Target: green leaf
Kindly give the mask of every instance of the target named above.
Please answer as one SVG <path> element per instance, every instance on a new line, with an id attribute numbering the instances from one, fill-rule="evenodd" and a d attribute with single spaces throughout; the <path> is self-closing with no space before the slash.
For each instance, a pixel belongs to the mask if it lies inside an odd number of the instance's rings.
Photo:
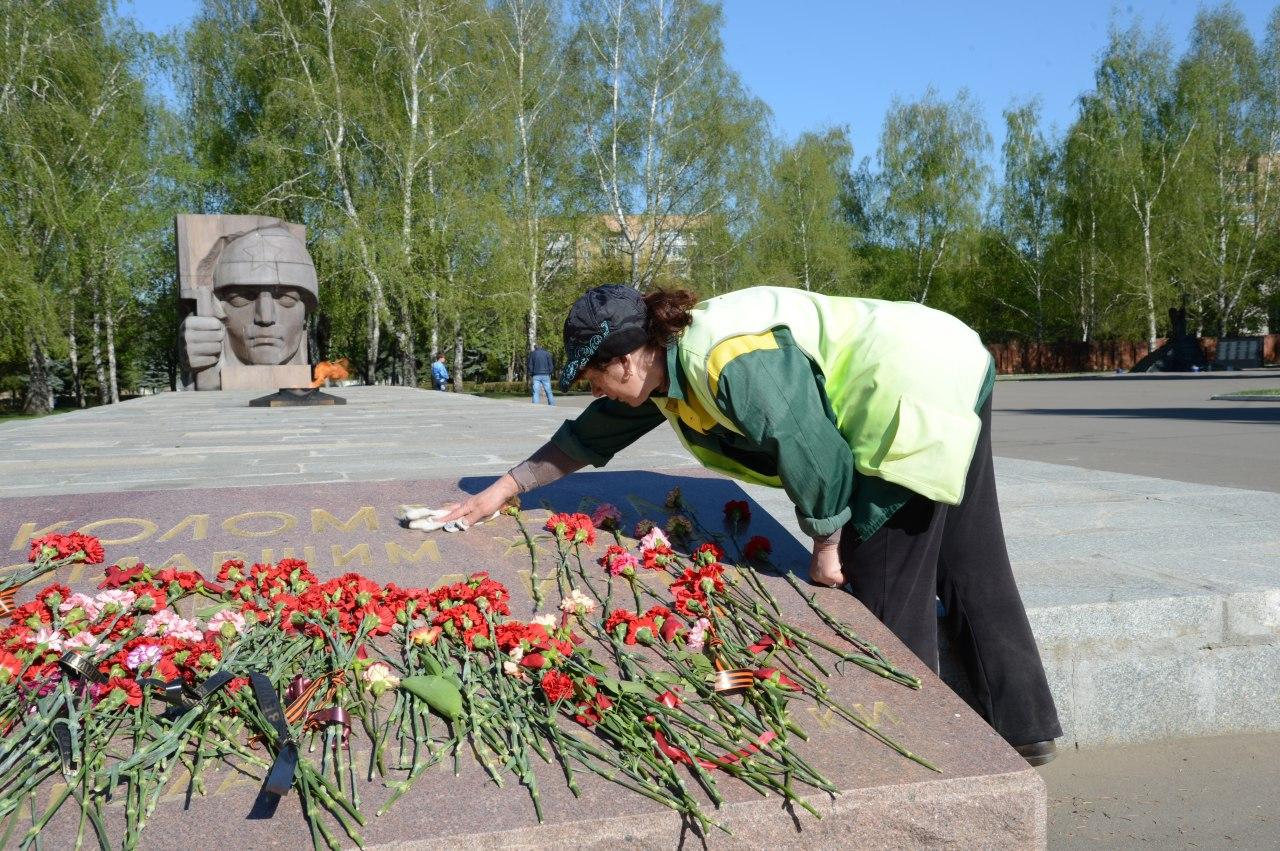
<path id="1" fill-rule="evenodd" d="M 421 653 L 421 658 L 424 666 L 430 675 L 439 675 L 443 674 L 443 667 L 435 657 L 430 653 Z"/>
<path id="2" fill-rule="evenodd" d="M 442 676 L 429 675 L 409 677 L 401 680 L 400 687 L 427 703 L 432 710 L 442 717 L 452 721 L 462 713 L 462 696 L 459 687 Z"/>

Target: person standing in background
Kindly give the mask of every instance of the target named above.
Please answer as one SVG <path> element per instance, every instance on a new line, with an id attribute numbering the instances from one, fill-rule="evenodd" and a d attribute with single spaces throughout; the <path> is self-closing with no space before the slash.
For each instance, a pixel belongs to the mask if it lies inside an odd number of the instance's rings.
<path id="1" fill-rule="evenodd" d="M 551 376 L 554 371 L 554 365 L 552 357 L 549 352 L 539 345 L 535 345 L 531 350 L 527 360 L 527 373 L 530 377 L 532 386 L 532 403 L 537 405 L 540 389 L 545 394 L 548 406 L 554 406 L 555 402 L 551 386 Z"/>
<path id="2" fill-rule="evenodd" d="M 446 365 L 446 359 L 444 354 L 439 354 L 432 366 L 432 378 L 434 388 L 439 391 L 445 391 L 450 378 Z"/>

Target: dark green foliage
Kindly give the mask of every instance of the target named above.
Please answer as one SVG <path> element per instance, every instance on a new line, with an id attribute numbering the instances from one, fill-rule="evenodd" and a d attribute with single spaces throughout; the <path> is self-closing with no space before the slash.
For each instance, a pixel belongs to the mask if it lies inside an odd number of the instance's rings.
<path id="1" fill-rule="evenodd" d="M 598 283 L 688 287 L 706 296 L 760 283 L 805 287 L 833 294 L 918 300 L 956 313 L 990 340 L 1146 339 L 1164 333 L 1166 309 L 1186 299 L 1191 330 L 1209 334 L 1255 333 L 1276 328 L 1280 312 L 1280 12 L 1256 41 L 1231 4 L 1202 9 L 1181 57 L 1167 37 L 1135 27 L 1114 30 L 1072 124 L 1054 134 L 1043 128 L 1035 101 L 1010 105 L 996 173 L 991 173 L 990 135 L 968 94 L 898 99 L 887 113 L 878 151 L 854 151 L 844 128 L 815 130 L 788 141 L 769 139 L 767 110 L 724 61 L 721 6 L 708 0 L 365 0 L 205 0 L 188 30 L 163 39 L 142 35 L 105 0 L 40 3 L 0 0 L 0 92 L 0 395 L 35 412 L 172 386 L 178 369 L 172 216 L 180 212 L 269 214 L 306 224 L 322 296 L 310 330 L 314 360 L 348 357 L 362 379 L 418 385 L 437 350 L 465 382 L 519 380 L 533 341 L 560 355 L 560 319 L 577 294 Z"/>

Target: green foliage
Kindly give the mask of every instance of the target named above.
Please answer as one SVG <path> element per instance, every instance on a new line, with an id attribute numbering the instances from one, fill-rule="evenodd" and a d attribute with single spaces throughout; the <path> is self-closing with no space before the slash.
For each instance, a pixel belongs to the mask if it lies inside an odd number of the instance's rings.
<path id="1" fill-rule="evenodd" d="M 964 247 L 963 243 L 978 223 L 986 170 L 981 160 L 991 141 L 974 101 L 963 88 L 954 101 L 943 101 L 932 88 L 919 101 L 908 103 L 895 99 L 885 120 L 879 152 L 881 178 L 885 186 L 885 229 L 891 245 L 903 255 L 892 268 L 905 296 L 924 304 L 937 277 Z"/>
<path id="2" fill-rule="evenodd" d="M 794 145 L 783 147 L 774 158 L 769 180 L 762 190 L 758 213 L 750 238 L 752 259 L 759 281 L 841 294 L 850 292 L 858 266 L 856 256 L 851 250 L 856 240 L 852 223 L 842 216 L 842 197 L 853 154 L 847 128 L 832 128 L 820 133 L 803 133 Z"/>
<path id="3" fill-rule="evenodd" d="M 724 60 L 721 5 L 704 0 L 204 0 L 190 28 L 170 38 L 145 37 L 104 0 L 0 2 L 0 387 L 19 392 L 28 410 L 112 401 L 122 392 L 171 386 L 178 371 L 172 218 L 175 212 L 268 214 L 305 224 L 322 285 L 311 329 L 313 360 L 348 357 L 362 378 L 418 385 L 435 351 L 466 381 L 519 379 L 535 341 L 560 357 L 560 318 L 583 289 L 603 282 L 686 287 L 706 296 L 764 282 L 842 294 L 921 301 L 956 313 L 990 339 L 1152 338 L 1162 333 L 1166 308 L 1185 300 L 1192 330 L 1225 335 L 1273 330 L 1280 315 L 1280 9 L 1257 43 L 1231 4 L 1201 9 L 1182 57 L 1164 36 L 1135 27 L 1114 30 L 1074 120 L 1058 134 L 1044 131 L 1035 99 L 1008 106 L 998 176 L 987 174 L 990 137 L 969 94 L 896 99 L 886 116 L 877 151 L 856 163 L 846 128 L 815 129 L 787 142 L 769 137 L 768 111 Z M 155 95 L 164 76 L 179 98 L 173 109 Z"/>

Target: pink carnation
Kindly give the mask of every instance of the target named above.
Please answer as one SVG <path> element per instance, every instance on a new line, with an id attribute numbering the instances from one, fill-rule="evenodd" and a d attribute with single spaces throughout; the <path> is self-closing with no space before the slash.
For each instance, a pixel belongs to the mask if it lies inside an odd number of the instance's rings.
<path id="1" fill-rule="evenodd" d="M 639 559 L 622 547 L 617 545 L 611 545 L 606 552 L 598 561 L 613 576 L 624 575 L 630 577 L 635 575 L 636 570 L 640 565 Z"/>
<path id="2" fill-rule="evenodd" d="M 65 615 L 77 608 L 81 608 L 89 620 L 97 619 L 101 607 L 94 599 L 76 591 L 67 597 L 58 608 L 60 613 Z"/>
<path id="3" fill-rule="evenodd" d="M 648 549 L 655 549 L 660 546 L 670 547 L 670 542 L 667 536 L 661 528 L 655 526 L 639 541 L 639 548 L 643 550 Z"/>
<path id="4" fill-rule="evenodd" d="M 687 638 L 687 650 L 694 653 L 699 652 L 703 649 L 706 632 L 710 625 L 709 619 L 703 618 L 699 618 L 694 625 L 690 629 Z"/>
<path id="5" fill-rule="evenodd" d="M 162 635 L 189 641 L 201 641 L 205 636 L 196 626 L 194 622 L 184 619 L 171 609 L 163 609 L 151 617 L 143 631 L 143 635 Z"/>
<path id="6" fill-rule="evenodd" d="M 245 628 L 245 618 L 240 612 L 229 609 L 224 609 L 217 612 L 208 622 L 206 626 L 207 631 L 222 633 L 224 625 L 229 625 L 236 635 L 243 633 Z"/>
<path id="7" fill-rule="evenodd" d="M 63 641 L 63 650 L 86 649 L 94 648 L 99 642 L 99 638 L 91 633 L 87 630 L 83 630 L 75 635 Z"/>
<path id="8" fill-rule="evenodd" d="M 133 648 L 127 655 L 125 665 L 131 670 L 136 671 L 142 668 L 149 668 L 158 663 L 162 657 L 163 651 L 159 645 L 151 644 L 144 644 Z"/>
<path id="9" fill-rule="evenodd" d="M 109 589 L 100 592 L 95 598 L 96 603 L 104 610 L 112 606 L 118 606 L 120 611 L 129 611 L 138 597 L 134 592 L 121 589 Z"/>
<path id="10" fill-rule="evenodd" d="M 43 627 L 32 636 L 28 638 L 28 643 L 34 645 L 40 645 L 53 652 L 61 652 L 63 649 L 64 639 L 61 632 L 47 627 Z"/>

